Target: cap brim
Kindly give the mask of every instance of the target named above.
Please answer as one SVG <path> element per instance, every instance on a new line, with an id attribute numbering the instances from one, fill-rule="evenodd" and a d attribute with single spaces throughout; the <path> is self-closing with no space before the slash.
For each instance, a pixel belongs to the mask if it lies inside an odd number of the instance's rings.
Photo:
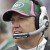
<path id="1" fill-rule="evenodd" d="M 3 20 L 6 21 L 10 21 L 13 13 L 15 12 L 25 16 L 30 16 L 27 14 L 23 13 L 16 10 L 8 10 L 10 11 L 6 11 L 3 15 Z"/>

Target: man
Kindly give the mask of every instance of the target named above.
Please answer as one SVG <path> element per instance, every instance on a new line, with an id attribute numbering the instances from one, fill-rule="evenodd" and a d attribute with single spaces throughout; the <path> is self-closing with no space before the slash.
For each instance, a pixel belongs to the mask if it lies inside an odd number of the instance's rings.
<path id="1" fill-rule="evenodd" d="M 10 47 L 14 46 L 14 44 L 13 39 L 9 36 L 8 35 L 7 28 L 6 30 L 7 26 L 6 24 L 3 20 L 2 22 L 2 18 L 0 16 L 0 50 L 5 50 L 9 48 Z"/>
<path id="2" fill-rule="evenodd" d="M 36 3 L 33 1 L 32 0 L 28 0 L 26 1 L 26 0 L 18 0 L 13 6 L 12 9 L 8 11 L 6 13 L 4 13 L 3 18 L 3 20 L 8 22 L 8 21 L 11 21 L 12 22 L 12 34 L 14 39 L 14 38 L 17 46 L 15 46 L 7 50 L 44 50 L 45 46 L 47 42 L 47 40 L 44 38 L 43 34 L 44 30 L 46 29 L 45 26 L 39 29 L 39 24 L 38 23 L 39 22 L 39 18 L 38 17 L 40 16 L 40 14 L 42 15 L 43 13 L 42 14 L 40 9 L 40 5 L 37 2 Z M 42 11 L 42 12 L 44 12 L 45 15 L 45 17 L 43 18 L 43 16 L 42 17 L 43 19 L 45 19 L 45 22 L 44 21 L 41 23 L 42 24 L 41 27 L 44 24 L 45 25 L 46 24 L 48 28 L 48 18 L 47 19 L 46 12 Z M 45 6 L 43 10 L 47 10 L 45 9 Z M 47 21 L 47 24 L 46 24 L 46 21 Z M 38 21 L 37 18 L 38 18 Z M 43 22 L 44 22 L 44 23 Z M 18 47 L 17 47 L 18 46 Z"/>

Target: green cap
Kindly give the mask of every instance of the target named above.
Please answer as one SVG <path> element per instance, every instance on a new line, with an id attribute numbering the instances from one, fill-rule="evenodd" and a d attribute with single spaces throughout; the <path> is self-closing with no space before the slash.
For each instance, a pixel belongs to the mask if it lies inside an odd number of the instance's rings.
<path id="1" fill-rule="evenodd" d="M 14 12 L 16 12 L 27 17 L 28 16 L 36 16 L 35 13 L 35 7 L 36 7 L 33 2 L 34 1 L 28 0 L 18 0 L 13 6 L 11 9 L 11 10 L 6 11 L 3 16 L 3 20 L 6 21 L 10 21 L 11 17 Z M 37 9 L 36 8 L 36 10 L 37 10 Z"/>

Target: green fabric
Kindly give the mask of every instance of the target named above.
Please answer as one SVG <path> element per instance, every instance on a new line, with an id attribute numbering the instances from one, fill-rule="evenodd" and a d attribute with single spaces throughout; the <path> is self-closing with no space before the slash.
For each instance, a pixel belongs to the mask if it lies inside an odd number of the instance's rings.
<path id="1" fill-rule="evenodd" d="M 31 8 L 31 4 L 30 0 L 25 1 L 27 0 L 19 0 L 13 5 L 12 9 L 17 10 L 20 12 L 30 15 L 32 14 L 30 14 Z M 40 12 L 40 6 L 34 3 L 34 8 L 35 14 L 39 14 Z"/>
<path id="2" fill-rule="evenodd" d="M 31 8 L 31 4 L 30 0 L 25 1 L 27 0 L 20 0 L 18 1 L 13 5 L 12 9 L 17 10 L 20 12 L 27 14 L 31 15 L 30 14 Z"/>
<path id="3" fill-rule="evenodd" d="M 40 11 L 40 6 L 36 4 L 34 4 L 35 12 L 36 15 L 38 16 L 40 14 L 41 10 Z"/>
<path id="4" fill-rule="evenodd" d="M 12 38 L 10 37 L 9 36 L 7 44 L 1 49 L 4 50 L 5 50 L 9 48 L 10 47 L 14 46 L 15 44 Z"/>

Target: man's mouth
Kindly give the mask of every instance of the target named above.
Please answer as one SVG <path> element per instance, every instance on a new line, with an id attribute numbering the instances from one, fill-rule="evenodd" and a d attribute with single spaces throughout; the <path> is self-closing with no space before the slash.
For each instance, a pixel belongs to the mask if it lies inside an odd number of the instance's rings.
<path id="1" fill-rule="evenodd" d="M 20 34 L 24 32 L 18 31 L 20 32 L 15 31 L 13 35 L 14 40 L 15 39 L 19 39 L 21 37 Z"/>
<path id="2" fill-rule="evenodd" d="M 18 31 L 14 31 L 14 34 L 24 33 L 20 31 L 16 32 Z"/>

